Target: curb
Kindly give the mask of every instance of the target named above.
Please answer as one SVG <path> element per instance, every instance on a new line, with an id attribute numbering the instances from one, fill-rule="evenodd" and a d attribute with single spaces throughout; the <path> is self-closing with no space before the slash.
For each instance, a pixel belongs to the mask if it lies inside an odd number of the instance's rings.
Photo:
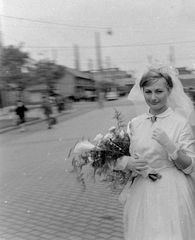
<path id="1" fill-rule="evenodd" d="M 3 133 L 9 132 L 10 131 L 15 130 L 20 128 L 20 126 L 11 126 L 9 127 L 5 127 L 7 128 L 0 129 L 0 134 Z M 40 122 L 44 122 L 46 120 L 44 119 L 36 119 L 38 120 L 33 120 L 25 123 L 26 126 L 32 125 Z M 67 110 L 64 112 L 63 112 L 60 114 L 53 116 L 57 118 L 66 114 L 68 114 L 76 111 L 75 109 L 73 110 Z"/>

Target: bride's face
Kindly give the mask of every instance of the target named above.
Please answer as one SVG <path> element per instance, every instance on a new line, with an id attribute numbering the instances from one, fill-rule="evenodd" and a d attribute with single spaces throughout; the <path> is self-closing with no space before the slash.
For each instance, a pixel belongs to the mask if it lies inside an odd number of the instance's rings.
<path id="1" fill-rule="evenodd" d="M 167 100 L 170 93 L 170 90 L 165 79 L 163 78 L 158 79 L 160 80 L 155 81 L 148 86 L 145 86 L 143 89 L 144 97 L 146 102 L 150 108 L 150 113 L 156 115 L 161 113 L 167 110 Z"/>

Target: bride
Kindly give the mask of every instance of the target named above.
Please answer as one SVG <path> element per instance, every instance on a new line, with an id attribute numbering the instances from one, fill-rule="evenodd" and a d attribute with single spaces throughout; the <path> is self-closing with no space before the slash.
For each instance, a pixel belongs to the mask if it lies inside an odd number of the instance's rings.
<path id="1" fill-rule="evenodd" d="M 121 193 L 121 199 L 125 199 L 124 210 L 124 230 L 125 240 L 191 240 L 195 239 L 195 187 L 195 142 L 192 127 L 195 123 L 194 110 L 192 102 L 185 94 L 182 86 L 173 69 L 169 67 L 160 65 L 156 66 L 152 65 L 141 77 L 136 80 L 136 83 L 129 95 L 128 99 L 133 101 L 138 111 L 145 109 L 145 113 L 141 114 L 130 121 L 128 125 L 128 131 L 131 141 L 130 151 L 131 157 L 124 157 L 120 164 L 125 169 L 129 169 L 138 175 L 131 184 L 127 191 Z M 152 182 L 144 173 L 149 169 L 155 169 L 162 177 Z"/>

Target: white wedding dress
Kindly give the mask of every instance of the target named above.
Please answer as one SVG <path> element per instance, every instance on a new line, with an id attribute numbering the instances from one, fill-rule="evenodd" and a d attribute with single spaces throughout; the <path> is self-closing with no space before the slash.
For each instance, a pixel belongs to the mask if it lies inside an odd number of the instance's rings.
<path id="1" fill-rule="evenodd" d="M 163 177 L 154 182 L 140 175 L 134 181 L 131 187 L 127 191 L 122 192 L 123 198 L 125 197 L 124 216 L 124 228 L 125 240 L 195 240 L 195 180 L 195 173 L 188 175 L 179 170 L 175 165 L 168 157 L 167 153 L 163 147 L 151 138 L 152 132 L 156 127 L 162 128 L 174 142 L 178 144 L 188 156 L 195 157 L 195 153 L 193 135 L 191 128 L 186 119 L 174 112 L 170 108 L 166 111 L 158 116 L 156 122 L 152 123 L 150 118 L 150 114 L 144 114 L 132 120 L 129 125 L 131 142 L 130 151 L 132 156 L 137 154 L 148 160 L 150 166 L 158 171 Z"/>

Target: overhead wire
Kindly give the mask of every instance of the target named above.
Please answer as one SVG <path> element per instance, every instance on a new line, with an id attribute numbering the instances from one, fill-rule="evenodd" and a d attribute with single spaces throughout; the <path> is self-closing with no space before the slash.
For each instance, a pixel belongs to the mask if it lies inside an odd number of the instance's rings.
<path id="1" fill-rule="evenodd" d="M 82 25 L 74 24 L 70 24 L 58 22 L 45 20 L 41 19 L 39 20 L 31 18 L 20 17 L 12 16 L 1 14 L 0 15 L 1 17 L 11 19 L 15 19 L 23 21 L 25 21 L 37 23 L 41 23 L 45 24 L 56 25 L 67 27 L 81 28 L 96 29 L 102 29 L 106 30 L 111 27 L 92 26 Z M 154 28 L 154 26 L 147 23 L 146 25 L 136 24 L 135 23 L 131 26 L 132 25 L 115 25 L 114 28 L 123 28 L 140 27 L 144 29 L 147 28 Z M 161 27 L 175 27 L 175 23 L 174 25 L 170 24 L 160 24 Z M 180 26 L 179 22 L 178 25 L 179 26 Z M 185 26 L 188 27 L 188 25 Z M 157 25 L 156 27 L 158 27 Z"/>
<path id="2" fill-rule="evenodd" d="M 116 48 L 127 47 L 146 46 L 150 46 L 167 45 L 176 44 L 191 43 L 195 43 L 195 40 L 191 40 L 193 41 L 181 41 L 175 42 L 177 41 L 173 42 L 152 43 L 148 43 L 142 44 L 144 43 L 138 44 L 127 44 L 113 45 L 101 46 L 101 48 Z M 40 48 L 45 49 L 49 48 L 49 49 L 53 48 L 58 49 L 74 48 L 75 47 L 65 46 L 24 46 L 27 48 Z M 97 48 L 94 46 L 79 46 L 79 48 L 84 49 L 84 48 L 88 48 L 90 49 Z"/>
<path id="3" fill-rule="evenodd" d="M 15 19 L 29 22 L 47 24 L 62 27 L 69 27 L 81 29 L 86 29 L 91 30 L 95 29 L 104 30 L 108 30 L 108 27 L 103 27 L 91 26 L 83 25 L 69 24 L 51 21 L 44 20 L 40 20 L 28 18 L 10 16 L 1 14 L 0 16 L 6 18 L 11 19 Z M 122 48 L 137 47 L 152 46 L 156 46 L 184 44 L 188 44 L 195 43 L 195 40 L 187 40 L 183 41 L 173 41 L 157 43 L 141 43 L 129 44 L 109 45 L 102 45 L 101 48 Z M 75 47 L 71 46 L 26 46 L 24 45 L 23 47 L 28 49 L 56 49 L 65 50 L 72 49 Z M 146 29 L 146 25 L 138 25 L 136 26 L 134 23 L 133 27 L 136 27 L 138 31 L 145 29 Z M 97 47 L 93 46 L 79 46 L 79 48 L 84 49 L 94 49 Z M 132 26 L 114 26 L 114 28 L 132 28 Z M 21 26 L 19 27 L 36 27 L 40 28 L 40 26 L 19 25 Z M 138 62 L 141 60 L 129 60 L 125 62 Z M 183 59 L 192 58 L 194 57 L 192 56 L 188 57 L 183 57 Z M 172 25 L 164 25 L 164 27 L 172 27 Z M 147 25 L 147 28 L 154 28 L 151 26 Z M 137 31 L 134 28 L 133 31 Z M 57 29 L 60 30 L 62 29 Z M 180 58 L 175 58 L 178 59 Z"/>
<path id="4" fill-rule="evenodd" d="M 6 15 L 2 15 L 2 13 L 0 16 L 3 17 L 9 18 L 11 19 L 15 19 L 27 21 L 32 22 L 41 23 L 55 25 L 70 27 L 77 28 L 87 28 L 92 29 L 90 28 L 97 29 L 107 29 L 107 27 L 98 27 L 84 26 L 78 25 L 68 24 L 56 22 L 43 20 L 38 20 L 29 18 L 17 17 L 10 16 Z"/>
<path id="5" fill-rule="evenodd" d="M 22 20 L 39 23 L 50 24 L 55 25 L 72 27 L 77 28 L 97 29 L 101 29 L 108 30 L 108 27 L 95 27 L 80 25 L 66 24 L 57 22 L 42 20 L 38 20 L 29 18 L 17 17 L 5 15 L 0 14 L 0 16 L 7 18 L 14 19 Z M 194 43 L 195 41 L 195 40 L 188 40 L 184 41 L 175 41 L 159 43 L 149 43 L 129 44 L 125 45 L 125 44 L 120 45 L 116 45 L 110 46 L 112 45 L 106 46 L 101 46 L 101 48 L 114 48 L 129 47 L 133 47 L 152 46 L 157 46 L 164 45 L 177 44 Z M 55 48 L 62 49 L 68 48 L 72 49 L 74 47 L 68 46 L 26 46 L 24 47 L 31 48 L 44 48 L 42 49 L 49 48 Z M 81 46 L 78 48 L 90 48 L 96 48 L 93 46 Z M 117 28 L 122 27 L 120 28 L 126 27 L 130 27 L 128 26 L 115 26 L 115 28 Z M 32 26 L 20 26 L 23 27 L 34 27 Z"/>

